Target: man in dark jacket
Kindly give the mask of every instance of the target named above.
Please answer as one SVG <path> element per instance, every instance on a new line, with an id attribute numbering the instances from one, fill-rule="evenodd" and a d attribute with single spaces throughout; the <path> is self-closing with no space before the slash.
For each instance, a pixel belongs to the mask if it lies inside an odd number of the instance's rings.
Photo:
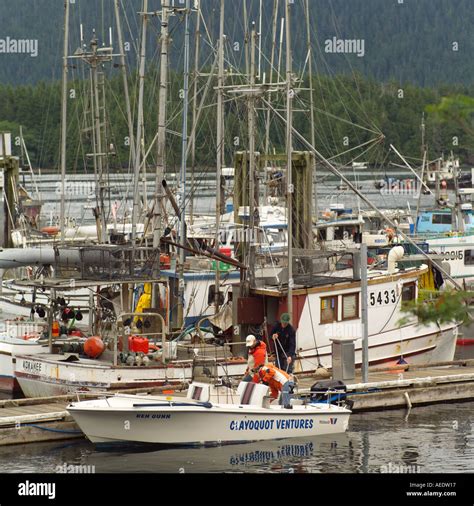
<path id="1" fill-rule="evenodd" d="M 276 356 L 276 363 L 277 367 L 288 373 L 292 373 L 293 371 L 296 347 L 296 335 L 295 330 L 290 323 L 290 315 L 284 312 L 281 316 L 280 321 L 275 324 L 270 333 L 274 341 Z"/>

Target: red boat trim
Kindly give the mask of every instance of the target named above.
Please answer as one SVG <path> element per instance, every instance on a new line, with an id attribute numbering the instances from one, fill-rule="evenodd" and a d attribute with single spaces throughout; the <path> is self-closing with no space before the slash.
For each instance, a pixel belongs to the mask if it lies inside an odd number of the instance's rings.
<path id="1" fill-rule="evenodd" d="M 457 345 L 464 346 L 474 345 L 474 338 L 461 338 L 457 339 Z"/>

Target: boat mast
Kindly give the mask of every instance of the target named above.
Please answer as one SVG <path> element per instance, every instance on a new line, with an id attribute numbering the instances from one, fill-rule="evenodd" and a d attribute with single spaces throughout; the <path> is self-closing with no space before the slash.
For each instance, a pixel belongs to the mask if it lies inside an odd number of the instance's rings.
<path id="1" fill-rule="evenodd" d="M 262 42 L 262 23 L 263 5 L 262 0 L 260 0 L 259 5 L 259 18 L 258 39 L 258 68 L 257 77 L 260 81 L 261 82 L 262 81 L 261 76 L 261 66 L 262 50 L 261 46 Z"/>
<path id="2" fill-rule="evenodd" d="M 106 58 L 98 54 L 98 42 L 95 33 L 91 42 L 91 47 L 92 53 L 90 58 L 90 62 L 92 73 L 94 108 L 95 136 L 95 149 L 94 156 L 97 160 L 97 176 L 99 185 L 98 202 L 98 210 L 97 208 L 99 230 L 98 231 L 98 238 L 100 243 L 106 243 L 107 237 L 107 227 L 105 214 L 104 199 L 105 186 L 102 157 L 104 156 L 102 149 L 102 140 L 100 114 L 99 79 L 98 66 L 100 62 Z"/>
<path id="3" fill-rule="evenodd" d="M 287 161 L 287 212 L 288 218 L 287 222 L 288 232 L 288 290 L 287 311 L 292 319 L 293 313 L 293 303 L 292 299 L 293 291 L 293 268 L 292 264 L 293 260 L 292 249 L 293 237 L 292 239 L 293 231 L 292 222 L 293 218 L 292 214 L 292 196 L 293 192 L 292 175 L 292 100 L 294 92 L 292 88 L 292 66 L 291 43 L 290 20 L 290 4 L 291 0 L 285 0 L 286 36 L 286 139 Z"/>
<path id="4" fill-rule="evenodd" d="M 131 157 L 133 157 L 135 152 L 134 140 L 133 125 L 131 110 L 130 100 L 126 67 L 122 30 L 120 19 L 119 6 L 119 0 L 114 0 L 115 15 L 117 34 L 118 42 L 120 50 L 119 56 L 120 58 L 120 68 L 122 73 L 127 119 Z"/>
<path id="5" fill-rule="evenodd" d="M 421 177 L 421 181 L 424 181 L 425 167 L 427 155 L 427 151 L 425 143 L 425 126 L 424 113 L 422 113 L 421 132 L 421 144 L 422 164 Z M 417 233 L 417 223 L 419 215 L 422 191 L 422 187 L 420 184 L 420 188 L 417 201 L 416 213 L 414 221 L 414 232 Z"/>
<path id="6" fill-rule="evenodd" d="M 134 179 L 133 200 L 132 223 L 132 244 L 135 244 L 136 240 L 137 224 L 139 216 L 139 190 L 140 168 L 142 138 L 143 116 L 143 99 L 144 89 L 145 69 L 147 20 L 148 0 L 143 0 L 141 47 L 140 52 L 139 79 L 138 109 L 136 143 L 136 151 L 134 154 Z"/>
<path id="7" fill-rule="evenodd" d="M 310 134 L 311 144 L 315 147 L 315 136 L 314 113 L 313 81 L 313 71 L 312 62 L 313 58 L 311 40 L 310 14 L 309 5 L 309 0 L 305 0 L 305 13 L 306 21 L 307 43 L 308 70 L 309 74 L 309 79 L 310 125 Z M 312 173 L 313 179 L 314 203 L 314 211 L 316 222 L 318 218 L 318 199 L 316 181 L 316 161 L 315 159 Z"/>
<path id="8" fill-rule="evenodd" d="M 195 157 L 197 114 L 198 83 L 199 73 L 200 39 L 200 31 L 201 15 L 200 4 L 198 1 L 197 6 L 197 16 L 195 30 L 195 43 L 194 66 L 193 100 L 192 121 L 193 125 L 191 135 L 191 187 L 192 189 L 190 199 L 190 223 L 193 224 L 194 214 L 194 196 L 195 174 Z"/>
<path id="9" fill-rule="evenodd" d="M 255 24 L 253 21 L 251 30 L 250 51 L 250 89 L 248 99 L 248 121 L 249 143 L 249 216 L 250 242 L 249 253 L 250 253 L 248 265 L 249 265 L 249 278 L 250 286 L 255 286 L 255 243 L 256 239 L 255 234 L 255 216 L 258 209 L 255 204 L 255 125 L 255 71 L 256 63 L 255 59 L 256 45 L 256 40 L 257 36 L 255 28 Z"/>
<path id="10" fill-rule="evenodd" d="M 217 148 L 216 169 L 216 225 L 215 248 L 218 249 L 219 245 L 219 236 L 221 217 L 221 209 L 222 205 L 221 198 L 221 187 L 222 169 L 224 157 L 224 111 L 223 107 L 224 65 L 224 28 L 225 0 L 220 0 L 220 13 L 219 32 L 218 55 L 218 69 L 217 92 L 217 121 L 216 144 Z M 220 280 L 219 263 L 216 259 L 214 301 L 216 314 L 219 310 L 220 302 Z"/>
<path id="11" fill-rule="evenodd" d="M 65 228 L 66 224 L 65 215 L 65 189 L 66 167 L 66 147 L 67 125 L 67 97 L 68 51 L 69 25 L 69 0 L 64 0 L 64 6 L 65 10 L 64 17 L 64 35 L 63 58 L 62 88 L 61 123 L 61 189 L 60 212 L 60 233 L 61 243 L 65 243 Z"/>
<path id="12" fill-rule="evenodd" d="M 273 78 L 273 72 L 277 40 L 277 31 L 278 9 L 279 0 L 274 0 L 272 30 L 272 47 L 270 60 L 269 79 L 270 86 L 272 84 Z M 266 111 L 265 132 L 265 155 L 269 155 L 270 133 L 270 117 L 271 111 L 269 106 Z M 267 204 L 268 189 L 267 188 L 267 180 L 268 160 L 265 164 L 264 185 L 264 204 Z M 271 93 L 269 90 L 268 95 L 268 101 L 271 101 Z M 278 74 L 277 79 L 278 81 Z"/>
<path id="13" fill-rule="evenodd" d="M 179 254 L 179 278 L 178 293 L 179 297 L 178 308 L 178 325 L 182 325 L 184 321 L 184 287 L 185 289 L 184 276 L 185 250 L 187 240 L 186 235 L 186 218 L 185 214 L 186 204 L 186 166 L 188 138 L 188 105 L 189 83 L 189 63 L 190 29 L 189 25 L 190 5 L 190 0 L 186 0 L 185 15 L 184 59 L 183 86 L 183 111 L 182 134 L 182 148 L 181 157 L 180 180 L 180 242 L 181 246 Z"/>
<path id="14" fill-rule="evenodd" d="M 244 48 L 245 64 L 245 68 L 246 74 L 248 77 L 249 73 L 249 42 L 248 21 L 247 0 L 243 0 L 243 7 L 244 29 Z"/>
<path id="15" fill-rule="evenodd" d="M 155 280 L 160 276 L 160 252 L 162 201 L 162 182 L 164 177 L 165 159 L 166 125 L 166 107 L 168 82 L 167 84 L 168 61 L 169 29 L 168 25 L 169 13 L 169 0 L 162 0 L 161 11 L 161 50 L 160 73 L 159 103 L 158 118 L 157 145 L 157 152 L 156 156 L 157 160 L 153 214 L 153 248 L 156 252 L 156 258 L 154 263 L 153 276 Z M 157 307 L 159 299 L 159 287 L 157 283 L 153 284 L 152 301 L 152 307 Z"/>

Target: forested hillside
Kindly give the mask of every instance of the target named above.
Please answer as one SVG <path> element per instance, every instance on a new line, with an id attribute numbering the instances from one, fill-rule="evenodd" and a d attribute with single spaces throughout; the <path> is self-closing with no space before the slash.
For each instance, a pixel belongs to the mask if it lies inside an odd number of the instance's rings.
<path id="1" fill-rule="evenodd" d="M 424 86 L 431 86 L 443 83 L 472 83 L 474 79 L 472 27 L 474 23 L 474 12 L 472 0 L 310 0 L 311 25 L 317 73 L 349 73 L 355 70 L 381 81 L 394 80 L 400 83 L 413 83 Z M 0 54 L 0 82 L 22 84 L 59 78 L 62 48 L 63 0 L 0 0 L 0 38 L 34 39 L 38 40 L 38 56 L 32 57 L 26 54 Z M 115 27 L 113 13 L 113 0 L 76 0 L 71 6 L 71 20 L 70 49 L 72 53 L 79 44 L 79 27 L 82 22 L 86 43 L 95 29 L 101 41 L 108 43 L 110 26 L 115 38 Z M 242 42 L 244 29 L 243 0 L 226 0 L 226 32 L 229 43 Z M 303 0 L 295 0 L 293 8 L 293 32 L 295 63 L 301 68 L 306 56 L 306 37 L 304 27 Z M 137 13 L 141 8 L 141 0 L 123 0 L 125 39 L 132 43 L 132 49 L 128 55 L 130 63 L 134 64 L 133 43 L 137 37 L 139 21 Z M 345 39 L 359 39 L 364 41 L 364 56 L 329 53 L 325 51 L 325 42 L 334 37 Z M 217 33 L 219 0 L 200 0 L 209 31 L 212 37 Z M 263 46 L 268 52 L 271 42 L 271 23 L 274 0 L 263 0 Z M 155 16 L 150 22 L 148 51 L 151 58 L 157 54 L 158 20 Z M 174 22 L 173 33 L 174 63 L 178 65 L 179 56 L 182 52 L 182 27 Z M 249 22 L 254 21 L 258 24 L 259 0 L 246 0 Z M 160 0 L 149 0 L 149 11 L 160 10 Z M 284 15 L 284 1 L 280 0 L 278 18 Z M 236 54 L 236 61 L 243 64 L 243 43 L 240 55 Z M 180 6 L 179 0 L 173 1 Z"/>
<path id="2" fill-rule="evenodd" d="M 362 160 L 384 164 L 391 143 L 407 156 L 419 157 L 421 140 L 420 127 L 421 119 L 428 106 L 439 103 L 442 97 L 460 94 L 474 96 L 474 87 L 452 85 L 435 88 L 425 88 L 407 85 L 402 88 L 395 82 L 381 84 L 357 75 L 329 77 L 315 76 L 314 87 L 316 145 L 323 154 L 330 157 L 383 135 L 385 139 L 364 153 Z M 0 131 L 8 130 L 17 135 L 21 124 L 33 164 L 42 167 L 58 166 L 60 130 L 60 82 L 48 84 L 17 86 L 0 85 Z M 76 90 L 76 98 L 68 100 L 68 170 L 80 170 L 88 162 L 86 153 L 90 152 L 91 131 L 79 134 L 90 122 L 88 99 L 88 81 L 72 81 L 68 88 Z M 450 118 L 442 122 L 430 112 L 426 116 L 426 138 L 432 158 L 452 150 L 465 162 L 473 163 L 474 137 L 454 119 Z M 106 83 L 108 129 L 107 145 L 112 142 L 118 155 L 110 162 L 116 167 L 128 165 L 129 148 L 124 141 L 128 135 L 121 78 L 115 77 Z M 245 101 L 228 101 L 225 106 L 226 160 L 231 165 L 234 150 L 246 149 L 248 136 Z M 168 105 L 169 115 L 167 149 L 168 167 L 178 167 L 181 159 L 180 136 L 170 132 L 180 132 L 182 118 L 181 111 L 182 101 L 178 95 L 182 80 L 182 75 L 171 72 L 171 91 Z M 216 108 L 212 106 L 204 109 L 197 128 L 196 153 L 198 166 L 205 167 L 215 165 Z M 145 144 L 150 143 L 156 133 L 157 119 L 157 70 L 152 68 L 147 75 L 145 89 Z M 309 140 L 310 134 L 307 93 L 302 91 L 297 94 L 296 109 L 302 111 L 294 113 L 294 126 Z M 281 122 L 272 114 L 270 133 L 271 146 L 282 153 L 285 145 L 285 129 Z M 262 150 L 264 145 L 264 112 L 259 109 L 257 117 L 257 149 Z M 283 98 L 276 96 L 271 100 L 280 109 L 284 107 Z M 351 152 L 336 161 L 347 164 L 355 153 Z M 136 81 L 130 78 L 130 88 L 136 90 Z M 295 149 L 303 148 L 295 140 Z"/>
<path id="3" fill-rule="evenodd" d="M 330 157 L 383 135 L 385 139 L 362 154 L 363 160 L 385 162 L 390 142 L 408 156 L 420 155 L 420 125 L 422 114 L 447 96 L 466 95 L 474 98 L 474 78 L 472 25 L 474 21 L 473 0 L 310 0 L 310 22 L 314 53 L 314 91 L 316 143 L 322 153 Z M 33 164 L 42 167 L 57 167 L 59 149 L 60 89 L 64 4 L 63 0 L 0 0 L 0 130 L 10 130 L 17 136 L 21 124 Z M 86 155 L 91 149 L 90 129 L 88 68 L 78 60 L 70 60 L 68 92 L 75 91 L 68 101 L 68 168 L 76 170 L 91 162 Z M 427 142 L 434 157 L 453 149 L 465 162 L 472 159 L 474 137 L 472 133 L 472 110 L 468 108 L 456 117 L 445 113 L 442 119 L 431 112 L 426 116 Z M 94 29 L 100 45 L 109 43 L 109 26 L 116 45 L 116 34 L 112 0 L 75 0 L 71 5 L 69 55 L 73 54 L 80 43 L 80 27 L 82 23 L 85 45 L 89 43 Z M 106 81 L 104 89 L 108 113 L 107 144 L 113 143 L 116 155 L 111 162 L 116 166 L 127 166 L 129 153 L 123 89 L 117 66 L 109 66 L 105 69 Z M 149 16 L 145 94 L 145 144 L 150 143 L 156 133 L 160 18 Z M 180 14 L 176 13 L 170 20 L 171 49 L 170 60 L 169 132 L 180 132 L 182 101 L 178 94 L 182 87 L 183 29 Z M 243 69 L 245 64 L 244 23 L 244 0 L 226 0 L 226 68 Z M 141 0 L 121 0 L 125 41 L 131 45 L 127 54 L 133 111 L 137 102 L 136 54 Z M 245 149 L 248 137 L 245 100 L 234 102 L 229 94 L 226 101 L 226 159 L 231 163 L 234 150 Z M 213 166 L 215 159 L 215 81 L 197 130 L 196 159 L 201 166 Z M 217 40 L 220 0 L 200 0 L 206 25 L 201 28 L 201 70 L 208 71 L 213 60 L 209 39 Z M 308 69 L 306 61 L 307 48 L 303 0 L 294 0 L 292 7 L 292 27 L 295 76 Z M 278 5 L 278 31 L 284 12 L 284 1 L 263 0 L 262 37 L 261 80 L 269 71 L 269 52 L 272 45 L 271 29 L 274 4 Z M 6 37 L 37 40 L 37 55 L 2 53 L 2 42 Z M 309 139 L 308 94 L 302 89 L 297 96 L 294 125 Z M 358 40 L 359 54 L 328 52 L 328 40 Z M 180 135 L 168 135 L 167 158 L 169 167 L 180 163 Z M 284 127 L 271 115 L 270 144 L 277 150 L 284 149 Z M 259 0 L 245 0 L 248 21 L 259 20 Z M 258 113 L 257 148 L 263 150 L 264 114 Z M 160 0 L 149 0 L 149 13 L 160 8 Z M 284 107 L 283 98 L 276 93 L 271 97 L 276 106 Z M 354 152 L 336 160 L 341 163 L 349 162 Z M 308 77 L 305 71 L 305 81 L 297 85 L 305 89 Z M 281 59 L 283 72 L 285 59 L 283 43 Z M 201 92 L 206 79 L 203 75 L 199 84 Z M 181 0 L 174 0 L 175 6 L 182 6 Z"/>

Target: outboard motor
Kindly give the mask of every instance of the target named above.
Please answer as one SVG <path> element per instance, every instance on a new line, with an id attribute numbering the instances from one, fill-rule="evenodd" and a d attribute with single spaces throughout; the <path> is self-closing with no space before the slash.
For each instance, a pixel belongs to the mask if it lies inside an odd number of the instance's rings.
<path id="1" fill-rule="evenodd" d="M 322 380 L 312 384 L 310 391 L 310 402 L 328 403 L 337 404 L 339 401 L 346 400 L 346 396 L 347 388 L 345 383 L 340 380 Z M 331 391 L 337 390 L 337 393 Z"/>

